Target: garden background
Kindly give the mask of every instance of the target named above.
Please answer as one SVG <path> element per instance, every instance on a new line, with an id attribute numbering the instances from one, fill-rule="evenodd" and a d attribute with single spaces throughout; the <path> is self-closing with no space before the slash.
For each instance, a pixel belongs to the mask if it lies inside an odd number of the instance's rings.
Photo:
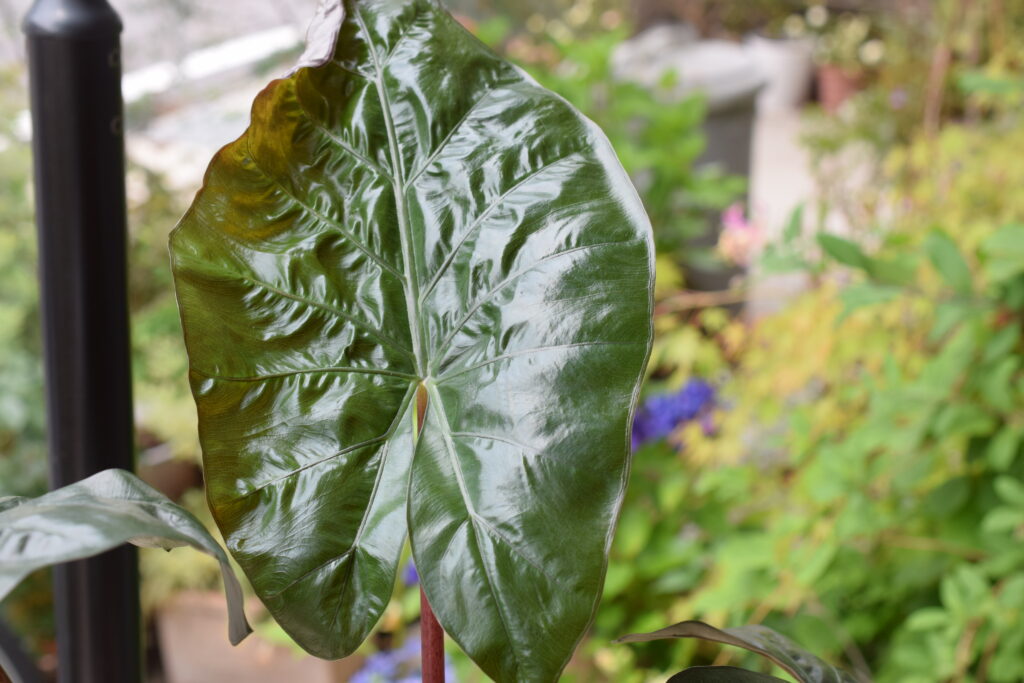
<path id="1" fill-rule="evenodd" d="M 655 682 L 691 663 L 760 665 L 738 654 L 694 641 L 616 646 L 614 637 L 692 618 L 722 626 L 765 623 L 868 681 L 1024 681 L 1024 374 L 1021 337 L 1024 308 L 1024 0 L 892 0 L 885 2 L 774 0 L 461 0 L 449 6 L 476 35 L 574 104 L 604 128 L 638 189 L 654 226 L 657 248 L 656 341 L 634 432 L 635 464 L 598 614 L 564 681 Z M 139 473 L 207 521 L 187 366 L 168 266 L 166 236 L 191 199 L 211 152 L 242 132 L 254 92 L 296 58 L 312 2 L 115 2 L 125 21 L 125 94 L 128 110 L 131 310 Z M 152 681 L 273 680 L 415 681 L 417 596 L 415 568 L 408 564 L 377 634 L 352 661 L 330 666 L 307 658 L 253 605 L 257 635 L 234 651 L 225 643 L 217 562 L 200 554 L 147 551 L 141 558 Z M 46 489 L 45 429 L 25 72 L 18 22 L 27 2 L 2 0 L 0 59 L 0 495 L 38 495 Z M 48 578 L 40 573 L 0 605 L 3 617 L 17 627 L 44 669 L 55 666 Z M 452 651 L 453 680 L 476 681 L 472 665 Z"/>

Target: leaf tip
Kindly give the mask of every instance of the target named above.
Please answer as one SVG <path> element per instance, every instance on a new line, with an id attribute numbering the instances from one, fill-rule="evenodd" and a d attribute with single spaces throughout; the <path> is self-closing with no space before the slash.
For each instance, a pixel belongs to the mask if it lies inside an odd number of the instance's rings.
<path id="1" fill-rule="evenodd" d="M 321 66 L 331 60 L 334 54 L 339 33 L 345 17 L 345 12 L 342 0 L 319 0 L 315 15 L 307 30 L 306 39 L 306 46 L 297 63 L 288 74 L 290 76 L 302 68 Z"/>

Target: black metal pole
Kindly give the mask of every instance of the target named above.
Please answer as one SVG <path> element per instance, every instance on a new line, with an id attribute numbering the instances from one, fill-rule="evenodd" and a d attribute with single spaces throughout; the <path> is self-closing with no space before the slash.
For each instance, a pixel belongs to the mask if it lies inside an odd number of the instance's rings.
<path id="1" fill-rule="evenodd" d="M 51 484 L 57 488 L 113 466 L 133 470 L 133 433 L 126 277 L 126 217 L 120 59 L 120 19 L 105 0 L 37 0 L 23 24 L 27 39 L 33 128 L 36 211 L 38 228 Z M 138 683 L 142 678 L 137 560 L 133 549 L 123 548 L 86 561 L 71 563 L 55 569 L 55 592 L 59 677 L 62 683 Z"/>

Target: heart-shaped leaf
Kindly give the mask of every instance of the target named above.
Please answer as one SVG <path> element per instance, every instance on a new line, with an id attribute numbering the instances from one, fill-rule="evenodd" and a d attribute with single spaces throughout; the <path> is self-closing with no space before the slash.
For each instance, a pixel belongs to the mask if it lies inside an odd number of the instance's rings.
<path id="1" fill-rule="evenodd" d="M 734 667 L 724 666 L 702 666 L 698 667 L 692 667 L 672 676 L 666 683 L 784 683 L 783 679 Z"/>
<path id="2" fill-rule="evenodd" d="M 122 470 L 106 470 L 83 480 L 32 499 L 13 497 L 0 498 L 0 601 L 31 572 L 42 567 L 90 557 L 127 543 L 145 547 L 171 548 L 189 546 L 213 556 L 219 561 L 228 601 L 230 641 L 236 645 L 251 631 L 244 615 L 242 591 L 225 552 L 194 516 L 130 473 Z"/>
<path id="3" fill-rule="evenodd" d="M 230 548 L 273 615 L 302 646 L 323 658 L 347 655 L 368 635 L 391 596 L 398 557 L 408 531 L 425 592 L 444 628 L 490 676 L 505 681 L 555 680 L 592 617 L 603 580 L 607 550 L 628 470 L 630 414 L 650 345 L 652 265 L 651 231 L 639 200 L 601 132 L 573 108 L 487 49 L 430 0 L 347 1 L 332 60 L 273 83 L 256 99 L 250 129 L 216 156 L 196 201 L 172 236 L 173 265 L 199 415 L 209 501 Z M 417 393 L 428 402 L 421 430 L 415 426 Z"/>
<path id="4" fill-rule="evenodd" d="M 856 679 L 804 650 L 784 636 L 765 626 L 753 625 L 724 629 L 718 629 L 700 621 L 684 621 L 650 633 L 632 634 L 619 638 L 616 642 L 631 643 L 674 638 L 695 638 L 739 647 L 756 653 L 770 660 L 803 683 L 856 683 Z"/>

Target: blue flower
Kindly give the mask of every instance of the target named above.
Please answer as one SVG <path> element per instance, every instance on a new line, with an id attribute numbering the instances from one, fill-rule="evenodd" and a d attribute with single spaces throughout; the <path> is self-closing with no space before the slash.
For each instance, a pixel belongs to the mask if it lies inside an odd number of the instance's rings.
<path id="1" fill-rule="evenodd" d="M 397 675 L 403 652 L 391 650 L 374 653 L 367 658 L 363 666 L 351 679 L 351 683 L 390 683 Z"/>
<path id="2" fill-rule="evenodd" d="M 403 583 L 407 586 L 417 585 L 419 581 L 418 573 L 414 563 L 410 558 L 403 571 L 402 578 Z"/>
<path id="3" fill-rule="evenodd" d="M 395 649 L 375 653 L 369 656 L 361 669 L 350 679 L 350 683 L 419 683 L 421 679 L 421 640 L 414 632 L 401 646 Z M 454 670 L 446 654 L 445 659 L 445 680 L 454 683 L 456 679 Z"/>
<path id="4" fill-rule="evenodd" d="M 632 442 L 634 450 L 647 442 L 665 438 L 681 424 L 705 414 L 714 401 L 715 395 L 714 387 L 700 379 L 690 379 L 678 393 L 655 396 L 648 399 L 635 415 L 632 433 Z"/>

